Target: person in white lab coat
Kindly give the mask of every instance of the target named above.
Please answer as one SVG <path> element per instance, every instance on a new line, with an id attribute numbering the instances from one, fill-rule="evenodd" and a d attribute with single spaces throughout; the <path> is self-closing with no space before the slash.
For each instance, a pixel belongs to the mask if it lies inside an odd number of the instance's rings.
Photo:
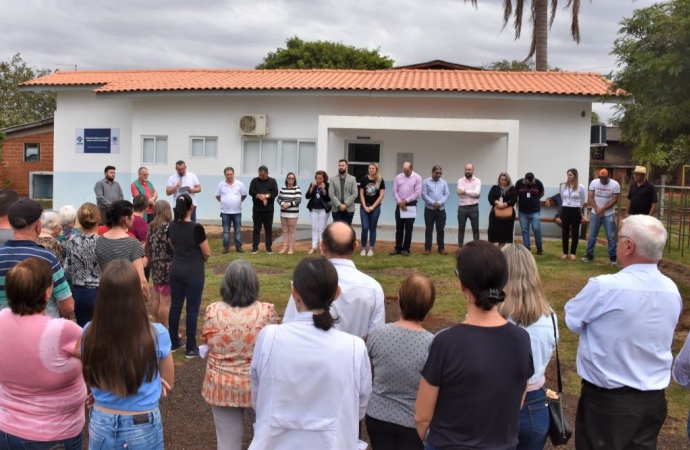
<path id="1" fill-rule="evenodd" d="M 364 342 L 361 338 L 333 329 L 334 319 L 329 312 L 332 302 L 339 296 L 338 276 L 333 264 L 323 257 L 303 259 L 294 270 L 292 293 L 298 313 L 293 322 L 266 326 L 258 335 L 250 370 L 252 400 L 256 413 L 253 439 L 249 450 L 272 449 L 340 449 L 357 450 L 359 443 L 359 422 L 364 416 L 371 392 L 371 367 Z"/>

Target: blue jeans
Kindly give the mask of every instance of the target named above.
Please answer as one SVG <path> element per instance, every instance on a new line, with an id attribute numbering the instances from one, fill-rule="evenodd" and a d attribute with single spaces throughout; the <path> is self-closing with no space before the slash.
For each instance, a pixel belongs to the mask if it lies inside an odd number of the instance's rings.
<path id="1" fill-rule="evenodd" d="M 608 244 L 608 254 L 610 260 L 615 261 L 617 258 L 616 226 L 615 215 L 611 215 L 601 218 L 596 214 L 590 214 L 589 231 L 589 236 L 586 251 L 587 256 L 594 257 L 597 236 L 599 232 L 601 225 L 603 225 L 607 238 Z"/>
<path id="2" fill-rule="evenodd" d="M 74 301 L 74 312 L 77 323 L 80 327 L 84 327 L 87 323 L 91 321 L 93 316 L 98 288 L 92 288 L 80 286 L 72 286 L 71 288 Z"/>
<path id="3" fill-rule="evenodd" d="M 543 245 L 540 220 L 541 215 L 540 212 L 532 213 L 527 213 L 519 212 L 519 220 L 522 232 L 523 244 L 527 249 L 531 248 L 529 233 L 531 225 L 534 234 L 536 245 L 540 249 Z"/>
<path id="4" fill-rule="evenodd" d="M 22 438 L 0 431 L 0 450 L 82 450 L 83 444 L 83 440 L 82 433 L 72 438 L 53 441 L 34 441 Z"/>
<path id="5" fill-rule="evenodd" d="M 160 412 L 158 408 L 148 413 L 133 415 L 122 415 L 103 412 L 95 407 L 91 409 L 89 425 L 89 450 L 113 449 L 117 448 L 131 450 L 164 450 L 162 422 Z"/>
<path id="6" fill-rule="evenodd" d="M 204 286 L 204 277 L 187 279 L 177 276 L 171 274 L 170 278 L 171 296 L 171 304 L 169 320 L 169 330 L 172 347 L 176 348 L 181 345 L 179 337 L 179 324 L 184 303 L 186 297 L 186 351 L 196 350 L 196 337 L 198 317 Z"/>
<path id="7" fill-rule="evenodd" d="M 234 227 L 234 235 L 235 247 L 237 248 L 242 246 L 241 237 L 241 213 L 231 214 L 221 213 L 222 225 L 223 231 L 222 236 L 223 248 L 229 248 L 229 238 L 230 230 L 231 226 Z"/>
<path id="8" fill-rule="evenodd" d="M 370 241 L 370 248 L 374 248 L 376 243 L 377 231 L 377 226 L 381 211 L 381 207 L 379 206 L 370 212 L 367 212 L 360 206 L 360 214 L 362 231 L 361 232 L 361 245 L 363 249 L 367 247 L 368 238 Z"/>
<path id="9" fill-rule="evenodd" d="M 550 422 L 546 397 L 544 389 L 539 389 L 535 391 L 527 392 L 525 401 L 520 411 L 519 420 L 519 432 L 518 436 L 519 442 L 515 450 L 543 450 L 547 439 Z"/>

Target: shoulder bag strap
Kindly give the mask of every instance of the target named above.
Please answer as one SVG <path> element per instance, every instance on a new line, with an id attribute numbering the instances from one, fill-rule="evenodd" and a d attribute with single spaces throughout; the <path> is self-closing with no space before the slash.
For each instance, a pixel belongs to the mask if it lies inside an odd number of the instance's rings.
<path id="1" fill-rule="evenodd" d="M 558 349 L 558 341 L 557 336 L 555 316 L 552 311 L 551 316 L 554 333 L 555 348 L 556 352 L 557 374 L 558 392 L 561 393 L 563 389 L 562 386 L 562 380 L 561 373 L 559 356 Z"/>

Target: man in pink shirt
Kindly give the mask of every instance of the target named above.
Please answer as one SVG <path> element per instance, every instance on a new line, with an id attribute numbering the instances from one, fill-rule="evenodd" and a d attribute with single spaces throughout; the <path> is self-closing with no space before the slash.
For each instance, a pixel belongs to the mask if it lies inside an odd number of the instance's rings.
<path id="1" fill-rule="evenodd" d="M 396 228 L 396 241 L 395 250 L 389 253 L 391 255 L 398 255 L 409 256 L 413 226 L 416 216 L 416 208 L 418 199 L 421 195 L 422 181 L 421 176 L 414 172 L 412 163 L 406 161 L 402 167 L 403 172 L 397 175 L 394 181 L 393 195 L 397 204 L 395 212 Z"/>
<path id="2" fill-rule="evenodd" d="M 474 169 L 472 164 L 465 165 L 465 176 L 459 179 L 457 192 L 458 198 L 458 250 L 462 247 L 464 243 L 465 228 L 468 217 L 472 226 L 473 238 L 475 241 L 480 239 L 479 228 L 479 209 L 478 204 L 481 191 L 481 181 L 473 175 Z"/>

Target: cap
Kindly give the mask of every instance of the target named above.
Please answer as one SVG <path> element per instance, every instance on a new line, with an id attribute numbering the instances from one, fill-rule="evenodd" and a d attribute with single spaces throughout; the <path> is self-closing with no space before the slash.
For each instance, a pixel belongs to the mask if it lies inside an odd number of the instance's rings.
<path id="1" fill-rule="evenodd" d="M 11 205 L 8 212 L 8 220 L 13 229 L 23 229 L 35 223 L 41 217 L 43 210 L 39 203 L 31 199 L 24 198 L 26 199 L 21 199 Z"/>
<path id="2" fill-rule="evenodd" d="M 647 174 L 647 170 L 645 166 L 635 166 L 635 168 L 633 172 L 635 174 Z"/>
<path id="3" fill-rule="evenodd" d="M 609 175 L 609 173 L 607 169 L 601 169 L 600 171 L 599 169 L 598 176 L 601 177 L 608 177 Z"/>

